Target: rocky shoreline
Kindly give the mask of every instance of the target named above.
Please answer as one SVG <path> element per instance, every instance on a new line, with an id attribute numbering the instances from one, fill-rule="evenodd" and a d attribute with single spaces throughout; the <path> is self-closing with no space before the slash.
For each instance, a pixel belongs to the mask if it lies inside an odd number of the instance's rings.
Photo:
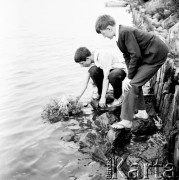
<path id="1" fill-rule="evenodd" d="M 137 171 L 139 178 L 145 177 L 145 167 L 146 163 L 151 164 L 160 163 L 167 163 L 166 154 L 166 142 L 165 138 L 162 134 L 161 129 L 162 125 L 153 107 L 153 95 L 149 94 L 144 96 L 147 104 L 147 110 L 150 116 L 148 120 L 135 119 L 132 130 L 114 130 L 110 127 L 114 122 L 119 121 L 119 116 L 121 107 L 120 106 L 116 108 L 108 110 L 104 109 L 100 109 L 94 106 L 95 100 L 86 107 L 83 107 L 83 112 L 81 115 L 71 116 L 66 120 L 61 122 L 62 127 L 56 129 L 52 136 L 58 138 L 64 145 L 64 147 L 74 150 L 74 158 L 63 168 L 66 175 L 66 179 L 79 180 L 85 179 L 86 180 L 102 180 L 111 179 L 115 177 L 119 179 L 125 179 L 130 176 L 131 177 L 136 176 L 136 173 L 128 173 L 137 165 L 138 171 Z M 152 180 L 155 175 L 155 167 L 148 168 L 149 175 L 147 176 Z M 108 92 L 108 101 L 112 98 L 111 92 Z M 163 172 L 163 168 L 160 166 L 160 172 Z"/>
<path id="2" fill-rule="evenodd" d="M 164 176 L 168 161 L 167 137 L 165 131 L 163 131 L 162 127 L 166 121 L 161 120 L 156 112 L 157 104 L 159 100 L 156 98 L 157 94 L 155 88 L 155 79 L 151 85 L 155 90 L 152 94 L 149 88 L 146 92 L 145 99 L 149 116 L 148 120 L 139 119 L 135 119 L 131 131 L 123 129 L 124 130 L 115 130 L 111 128 L 111 124 L 120 120 L 119 116 L 121 108 L 120 106 L 114 109 L 101 109 L 94 105 L 97 103 L 93 100 L 92 103 L 82 109 L 83 113 L 80 115 L 70 117 L 61 123 L 62 127 L 56 129 L 53 136 L 59 139 L 61 143 L 63 143 L 66 148 L 70 147 L 74 156 L 68 164 L 63 169 L 65 174 L 63 179 L 78 180 L 104 180 L 113 178 L 122 180 L 125 179 L 142 179 L 147 178 L 151 180 L 162 175 Z M 158 4 L 150 5 L 146 3 L 156 3 L 156 1 L 152 1 L 145 3 L 141 1 L 129 1 L 108 1 L 106 4 L 107 7 L 119 7 L 119 5 L 124 7 L 129 3 L 133 18 L 134 23 L 137 27 L 146 31 L 150 31 L 158 36 L 169 46 L 171 54 L 174 54 L 177 58 L 179 54 L 179 39 L 177 38 L 179 34 L 179 24 L 178 15 L 174 13 L 168 8 L 162 11 L 160 6 L 160 11 L 156 8 Z M 174 75 L 175 79 L 178 78 L 179 69 L 178 68 L 179 64 L 175 63 L 172 67 L 171 73 L 175 72 Z M 108 99 L 111 99 L 111 92 L 108 92 Z M 159 79 L 163 81 L 164 75 L 161 75 Z M 166 3 L 168 7 L 170 6 Z"/>

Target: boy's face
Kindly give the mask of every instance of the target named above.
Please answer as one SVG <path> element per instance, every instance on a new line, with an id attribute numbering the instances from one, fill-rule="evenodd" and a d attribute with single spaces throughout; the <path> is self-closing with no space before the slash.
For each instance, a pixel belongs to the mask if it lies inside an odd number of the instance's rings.
<path id="1" fill-rule="evenodd" d="M 91 65 L 91 61 L 87 56 L 86 61 L 82 61 L 78 63 L 83 67 L 89 67 Z"/>
<path id="2" fill-rule="evenodd" d="M 109 26 L 104 30 L 100 30 L 101 34 L 105 37 L 110 38 L 108 39 L 112 39 L 115 35 L 114 27 L 113 26 Z"/>

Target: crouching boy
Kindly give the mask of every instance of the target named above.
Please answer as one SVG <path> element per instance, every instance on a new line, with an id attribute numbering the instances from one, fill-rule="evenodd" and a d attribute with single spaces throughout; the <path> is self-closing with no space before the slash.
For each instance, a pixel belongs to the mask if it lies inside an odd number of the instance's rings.
<path id="1" fill-rule="evenodd" d="M 74 58 L 75 62 L 80 64 L 82 68 L 83 67 L 88 67 L 89 69 L 87 75 L 86 81 L 84 82 L 84 86 L 80 94 L 77 99 L 77 101 L 79 100 L 84 93 L 87 88 L 90 78 L 92 79 L 94 83 L 97 87 L 98 91 L 99 106 L 101 107 L 105 107 L 106 105 L 106 93 L 108 89 L 109 85 L 109 83 L 111 84 L 113 88 L 113 92 L 114 100 L 111 106 L 115 106 L 120 104 L 121 100 L 120 96 L 122 95 L 122 81 L 125 79 L 126 75 L 126 71 L 125 73 L 126 68 L 125 63 L 124 63 L 113 53 L 109 51 L 105 51 L 103 50 L 91 52 L 90 50 L 85 47 L 81 47 L 76 50 L 76 52 Z"/>

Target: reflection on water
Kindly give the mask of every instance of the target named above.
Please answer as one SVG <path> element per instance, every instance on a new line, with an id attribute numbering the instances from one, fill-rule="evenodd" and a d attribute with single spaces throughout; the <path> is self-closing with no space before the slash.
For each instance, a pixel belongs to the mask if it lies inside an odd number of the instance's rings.
<path id="1" fill-rule="evenodd" d="M 97 16 L 105 13 L 113 15 L 123 23 L 131 25 L 131 15 L 126 12 L 125 8 L 105 8 L 102 0 L 97 1 L 93 0 L 88 1 L 86 0 L 61 0 L 63 1 L 55 0 L 33 0 L 29 1 L 17 0 L 4 0 L 0 2 L 0 22 L 2 25 L 0 32 L 0 82 L 1 86 L 0 93 L 0 115 L 1 119 L 0 124 L 0 179 L 35 180 L 54 179 L 63 180 L 68 179 L 68 167 L 65 172 L 64 168 L 69 162 L 69 160 L 75 159 L 79 156 L 76 145 L 72 143 L 64 144 L 59 140 L 62 135 L 60 129 L 65 124 L 57 123 L 52 125 L 44 123 L 40 117 L 43 106 L 47 104 L 50 99 L 63 95 L 65 93 L 74 94 L 80 90 L 80 84 L 82 83 L 86 69 L 81 69 L 78 65 L 74 63 L 73 56 L 76 49 L 80 46 L 87 46 L 92 49 L 97 48 L 114 48 L 114 42 L 104 39 L 95 32 L 94 25 Z"/>

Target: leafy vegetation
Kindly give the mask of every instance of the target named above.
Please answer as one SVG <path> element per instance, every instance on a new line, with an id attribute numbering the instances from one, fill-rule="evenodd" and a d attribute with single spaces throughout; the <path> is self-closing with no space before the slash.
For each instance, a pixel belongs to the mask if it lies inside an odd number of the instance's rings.
<path id="1" fill-rule="evenodd" d="M 41 115 L 42 118 L 52 123 L 53 123 L 64 120 L 65 119 L 73 115 L 74 115 L 78 114 L 82 112 L 82 104 L 78 102 L 76 102 L 75 98 L 71 96 L 63 96 L 59 99 L 52 99 L 43 109 L 43 111 Z"/>

